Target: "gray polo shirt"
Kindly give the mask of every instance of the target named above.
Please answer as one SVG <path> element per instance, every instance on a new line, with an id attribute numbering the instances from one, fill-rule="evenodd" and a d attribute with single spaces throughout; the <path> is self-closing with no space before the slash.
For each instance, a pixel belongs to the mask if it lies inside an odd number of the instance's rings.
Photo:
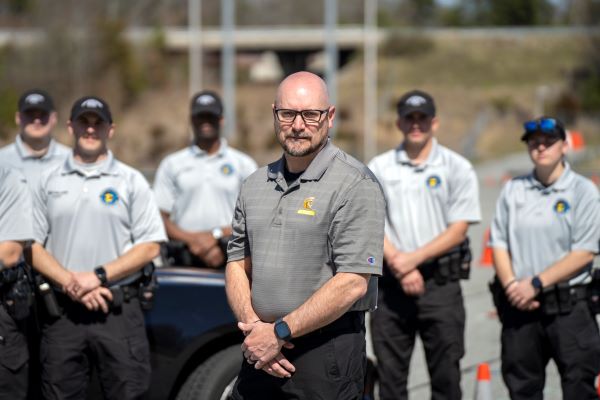
<path id="1" fill-rule="evenodd" d="M 27 241 L 33 239 L 33 228 L 31 208 L 31 192 L 24 177 L 18 170 L 11 168 L 0 167 L 0 242 L 5 241 Z"/>
<path id="2" fill-rule="evenodd" d="M 116 259 L 136 244 L 147 242 L 159 242 L 167 240 L 164 229 L 151 189 L 143 176 L 136 170 L 114 159 L 110 151 L 107 159 L 97 165 L 95 171 L 75 162 L 72 154 L 61 164 L 43 174 L 38 187 L 34 194 L 34 239 L 38 242 L 44 244 L 47 250 L 66 268 L 73 271 L 91 271 L 96 267 Z"/>
<path id="3" fill-rule="evenodd" d="M 536 180 L 533 173 L 510 180 L 504 187 L 497 202 L 496 212 L 491 229 L 491 246 L 508 250 L 511 257 L 513 271 L 517 279 L 535 276 L 574 250 L 588 251 L 598 254 L 600 237 L 600 197 L 597 189 L 592 182 L 576 173 L 566 164 L 565 170 L 558 180 L 550 186 L 546 187 Z M 581 283 L 589 277 L 591 265 L 570 281 L 572 284 Z"/>
<path id="4" fill-rule="evenodd" d="M 479 222 L 481 218 L 477 178 L 473 168 L 468 160 L 438 143 L 434 137 L 431 151 L 426 161 L 419 165 L 413 165 L 407 155 L 402 145 L 395 149 L 390 150 L 376 157 L 369 163 L 369 167 L 378 178 L 383 187 L 387 202 L 387 212 L 385 232 L 388 239 L 400 251 L 408 252 L 413 251 L 427 244 L 446 230 L 450 224 L 460 221 L 471 223 Z"/>
<path id="5" fill-rule="evenodd" d="M 380 186 L 370 171 L 363 165 L 329 142 L 318 154 L 301 176 L 288 187 L 284 177 L 284 158 L 258 170 L 244 182 L 236 206 L 232 225 L 233 236 L 228 249 L 228 261 L 236 261 L 250 255 L 252 262 L 252 304 L 259 317 L 265 321 L 273 321 L 296 309 L 338 272 L 362 273 L 381 275 L 385 205 Z M 352 306 L 350 310 L 372 310 L 376 307 L 377 279 L 371 277 L 367 294 Z"/>
<path id="6" fill-rule="evenodd" d="M 159 208 L 164 211 L 170 213 L 170 219 L 181 228 L 188 231 L 203 231 L 230 225 L 236 200 L 242 183 L 247 177 L 257 169 L 256 163 L 247 155 L 228 146 L 226 141 L 222 139 L 218 152 L 210 156 L 194 144 L 166 157 L 159 165 L 153 187 Z"/>
<path id="7" fill-rule="evenodd" d="M 42 172 L 63 161 L 71 153 L 71 149 L 59 143 L 52 138 L 50 142 L 48 151 L 43 157 L 35 157 L 28 151 L 23 142 L 20 135 L 17 135 L 14 143 L 8 145 L 0 149 L 0 165 L 19 169 L 23 174 L 32 188 L 36 187 Z"/>

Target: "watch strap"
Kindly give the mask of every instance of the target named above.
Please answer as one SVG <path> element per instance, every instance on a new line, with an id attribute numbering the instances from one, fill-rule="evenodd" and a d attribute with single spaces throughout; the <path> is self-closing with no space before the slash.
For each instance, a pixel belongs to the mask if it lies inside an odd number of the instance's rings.
<path id="1" fill-rule="evenodd" d="M 100 281 L 102 286 L 105 286 L 107 283 L 108 282 L 107 275 L 105 268 L 103 266 L 99 266 L 94 269 L 95 276 L 96 275 Z"/>

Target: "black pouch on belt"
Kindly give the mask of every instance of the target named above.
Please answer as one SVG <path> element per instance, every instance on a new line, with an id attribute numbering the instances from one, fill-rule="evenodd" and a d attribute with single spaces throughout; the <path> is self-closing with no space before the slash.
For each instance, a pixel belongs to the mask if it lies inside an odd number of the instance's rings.
<path id="1" fill-rule="evenodd" d="M 450 273 L 450 268 L 449 263 L 450 259 L 446 256 L 441 257 L 436 260 L 437 266 L 434 266 L 433 276 L 436 284 L 441 285 L 445 285 L 448 281 Z"/>
<path id="2" fill-rule="evenodd" d="M 543 291 L 539 297 L 541 301 L 541 310 L 543 314 L 548 316 L 557 315 L 559 312 L 559 305 L 557 292 L 555 286 L 551 286 L 543 289 Z"/>
<path id="3" fill-rule="evenodd" d="M 568 282 L 562 282 L 556 285 L 557 291 L 559 314 L 567 314 L 571 312 L 573 308 L 573 300 L 571 294 L 571 288 Z"/>
<path id="4" fill-rule="evenodd" d="M 596 268 L 592 270 L 592 279 L 590 283 L 587 288 L 587 294 L 588 304 L 590 309 L 593 314 L 600 314 L 600 268 Z"/>
<path id="5" fill-rule="evenodd" d="M 14 319 L 18 321 L 26 319 L 30 314 L 33 301 L 33 294 L 31 286 L 26 276 L 22 275 L 6 290 L 4 297 L 4 302 L 9 314 Z"/>

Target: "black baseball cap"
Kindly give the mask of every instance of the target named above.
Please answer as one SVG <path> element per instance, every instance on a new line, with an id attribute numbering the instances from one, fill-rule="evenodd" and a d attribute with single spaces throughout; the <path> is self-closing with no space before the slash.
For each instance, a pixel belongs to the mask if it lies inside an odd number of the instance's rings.
<path id="1" fill-rule="evenodd" d="M 207 91 L 202 91 L 193 96 L 191 102 L 190 107 L 191 115 L 193 116 L 198 114 L 205 113 L 212 114 L 216 116 L 222 116 L 223 112 L 223 106 L 220 98 L 217 93 L 211 91 L 205 90 Z"/>
<path id="2" fill-rule="evenodd" d="M 397 104 L 397 112 L 400 117 L 404 117 L 414 112 L 420 112 L 428 116 L 433 117 L 436 115 L 436 107 L 433 98 L 428 93 L 418 90 L 413 90 L 404 94 L 399 100 Z"/>
<path id="3" fill-rule="evenodd" d="M 34 109 L 41 110 L 49 113 L 55 110 L 52 98 L 50 96 L 47 92 L 39 89 L 32 89 L 23 93 L 20 98 L 18 102 L 18 111 L 23 112 Z"/>
<path id="4" fill-rule="evenodd" d="M 102 99 L 98 97 L 94 96 L 85 96 L 75 101 L 71 109 L 70 120 L 73 121 L 83 114 L 88 112 L 96 115 L 105 121 L 112 123 L 112 117 L 110 109 L 107 103 Z"/>

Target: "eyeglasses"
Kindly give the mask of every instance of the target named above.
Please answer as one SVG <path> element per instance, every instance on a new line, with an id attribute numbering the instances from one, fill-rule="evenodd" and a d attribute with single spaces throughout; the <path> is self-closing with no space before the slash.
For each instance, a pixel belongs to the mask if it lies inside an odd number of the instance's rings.
<path id="1" fill-rule="evenodd" d="M 552 118 L 543 118 L 539 120 L 534 120 L 528 121 L 523 124 L 526 133 L 533 133 L 539 131 L 545 133 L 553 133 L 557 127 L 557 121 Z"/>
<path id="2" fill-rule="evenodd" d="M 323 115 L 327 115 L 329 113 L 329 109 L 323 110 L 300 110 L 300 111 L 288 109 L 274 109 L 274 113 L 276 117 L 279 122 L 288 123 L 293 123 L 299 113 L 305 124 L 316 124 L 321 122 Z"/>

